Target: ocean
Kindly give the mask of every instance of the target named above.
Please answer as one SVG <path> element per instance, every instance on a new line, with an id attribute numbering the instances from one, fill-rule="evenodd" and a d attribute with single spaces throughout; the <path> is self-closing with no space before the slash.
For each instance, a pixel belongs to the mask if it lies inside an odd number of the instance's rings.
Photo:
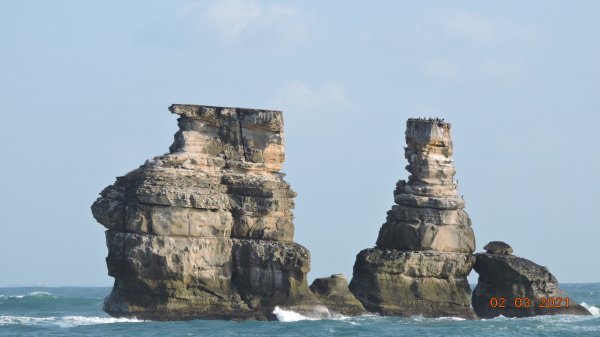
<path id="1" fill-rule="evenodd" d="M 330 319 L 314 320 L 290 311 L 278 309 L 276 313 L 280 321 L 267 322 L 251 321 L 236 322 L 230 321 L 210 321 L 160 322 L 113 318 L 102 311 L 102 301 L 110 291 L 109 287 L 0 288 L 0 336 L 141 336 L 145 337 L 158 336 L 162 337 L 177 336 L 362 336 L 579 336 L 600 336 L 600 283 L 582 284 L 561 284 L 571 298 L 581 303 L 593 312 L 594 316 L 539 316 L 531 318 L 512 319 L 501 317 L 495 319 L 472 321 L 449 317 L 439 319 L 387 317 L 373 315 L 357 317 L 334 316 Z"/>

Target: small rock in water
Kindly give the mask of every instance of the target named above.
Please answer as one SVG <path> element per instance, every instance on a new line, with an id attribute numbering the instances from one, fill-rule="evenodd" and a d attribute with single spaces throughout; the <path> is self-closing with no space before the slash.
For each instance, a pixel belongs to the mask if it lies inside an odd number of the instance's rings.
<path id="1" fill-rule="evenodd" d="M 345 315 L 354 316 L 368 313 L 363 306 L 354 296 L 350 291 L 348 287 L 348 282 L 346 278 L 343 274 L 334 274 L 330 277 L 318 278 L 314 280 L 310 287 L 311 290 L 315 295 L 330 311 L 339 313 Z"/>

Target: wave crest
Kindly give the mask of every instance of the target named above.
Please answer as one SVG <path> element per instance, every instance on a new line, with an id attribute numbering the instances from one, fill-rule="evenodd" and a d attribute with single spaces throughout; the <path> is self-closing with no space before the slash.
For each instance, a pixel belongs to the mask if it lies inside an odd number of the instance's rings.
<path id="1" fill-rule="evenodd" d="M 418 322 L 423 321 L 462 321 L 466 320 L 465 318 L 449 316 L 444 316 L 440 317 L 432 318 L 425 317 L 421 315 L 417 315 L 419 316 L 413 316 L 410 318 Z"/>
<path id="2" fill-rule="evenodd" d="M 54 299 L 58 298 L 58 297 L 48 292 L 42 291 L 33 291 L 27 294 L 15 295 L 0 295 L 0 300 L 7 299 L 14 299 L 33 298 L 50 298 Z"/>
<path id="3" fill-rule="evenodd" d="M 581 305 L 587 309 L 592 315 L 596 316 L 600 316 L 600 308 L 593 306 L 591 306 L 587 304 L 584 302 L 582 302 Z"/>
<path id="4" fill-rule="evenodd" d="M 338 313 L 329 311 L 327 307 L 321 306 L 315 306 L 312 310 L 301 313 L 296 312 L 292 310 L 287 309 L 276 306 L 273 311 L 273 314 L 277 316 L 278 321 L 285 322 L 293 322 L 305 320 L 344 320 L 350 318 L 347 316 L 345 316 Z"/>
<path id="5" fill-rule="evenodd" d="M 18 316 L 0 316 L 0 326 L 7 325 L 45 326 L 56 326 L 66 328 L 83 325 L 111 324 L 112 323 L 137 322 L 144 322 L 140 320 L 124 318 L 102 317 L 69 316 L 59 317 L 40 317 Z"/>

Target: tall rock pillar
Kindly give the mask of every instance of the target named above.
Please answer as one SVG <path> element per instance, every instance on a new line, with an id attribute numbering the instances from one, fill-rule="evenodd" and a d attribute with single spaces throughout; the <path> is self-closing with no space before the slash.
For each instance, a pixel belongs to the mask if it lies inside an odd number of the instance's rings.
<path id="1" fill-rule="evenodd" d="M 367 310 L 385 315 L 438 317 L 447 316 L 474 318 L 474 314 L 470 306 L 470 288 L 466 278 L 474 264 L 473 252 L 475 247 L 475 241 L 470 219 L 464 209 L 464 200 L 457 193 L 457 183 L 453 178 L 456 171 L 452 157 L 451 125 L 439 119 L 409 119 L 407 123 L 405 156 L 409 163 L 406 168 L 410 174 L 408 181 L 400 180 L 394 192 L 395 205 L 388 211 L 386 222 L 381 227 L 375 248 L 365 249 L 357 255 L 350 289 Z"/>
<path id="2" fill-rule="evenodd" d="M 207 319 L 273 319 L 273 308 L 278 305 L 300 311 L 318 303 L 308 287 L 306 275 L 310 269 L 310 255 L 306 248 L 293 242 L 294 229 L 292 212 L 294 193 L 279 171 L 284 159 L 282 112 L 276 111 L 192 105 L 172 105 L 169 110 L 178 116 L 179 127 L 169 153 L 153 158 L 104 189 L 92 208 L 93 215 L 106 229 L 108 274 L 115 278 L 114 288 L 105 302 L 104 310 L 114 316 L 132 316 L 152 320 Z"/>

